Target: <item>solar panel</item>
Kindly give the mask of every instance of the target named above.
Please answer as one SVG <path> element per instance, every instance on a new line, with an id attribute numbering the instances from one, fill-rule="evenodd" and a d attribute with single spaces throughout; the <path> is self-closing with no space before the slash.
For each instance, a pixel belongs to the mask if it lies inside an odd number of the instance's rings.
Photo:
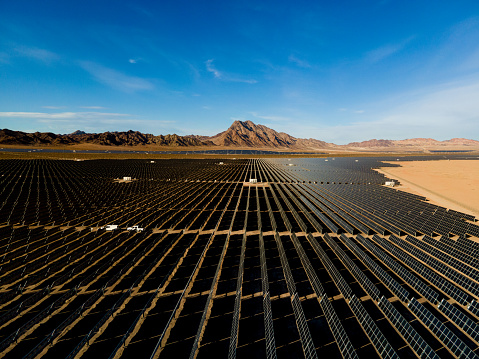
<path id="1" fill-rule="evenodd" d="M 391 257 L 375 246 L 368 240 L 358 236 L 358 240 L 377 256 L 398 275 L 427 299 L 433 303 L 437 303 L 439 296 L 439 294 L 428 286 L 420 279 L 394 260 Z M 417 271 L 422 269 L 422 267 L 411 260 L 403 253 L 384 239 L 378 236 L 372 238 L 384 248 L 403 261 Z"/>
<path id="2" fill-rule="evenodd" d="M 307 237 L 308 240 L 320 259 L 326 269 L 338 288 L 345 298 L 349 298 L 352 294 L 352 290 L 332 262 L 328 256 L 321 247 L 315 238 L 310 234 L 308 234 Z"/>
<path id="3" fill-rule="evenodd" d="M 325 240 L 330 246 L 353 275 L 357 281 L 358 281 L 368 294 L 372 298 L 377 301 L 380 297 L 380 293 L 378 289 L 347 255 L 329 235 L 325 233 L 324 238 Z"/>
<path id="4" fill-rule="evenodd" d="M 415 315 L 421 320 L 452 353 L 458 357 L 471 358 L 479 358 L 479 356 L 475 353 L 449 329 L 437 318 L 419 302 L 414 298 L 409 302 L 408 306 Z"/>
<path id="5" fill-rule="evenodd" d="M 378 304 L 379 307 L 388 319 L 394 326 L 413 350 L 420 358 L 439 359 L 439 357 L 427 343 L 415 330 L 409 323 L 394 307 L 383 295 Z"/>
<path id="6" fill-rule="evenodd" d="M 345 243 L 363 262 L 368 268 L 384 282 L 393 293 L 403 301 L 407 301 L 409 296 L 409 292 L 405 289 L 395 280 L 383 269 L 373 261 L 373 260 L 345 235 L 341 235 L 340 237 Z"/>
<path id="7" fill-rule="evenodd" d="M 317 358 L 317 356 L 308 325 L 307 325 L 304 313 L 296 292 L 295 282 L 292 275 L 280 236 L 276 231 L 274 236 L 277 245 L 281 263 L 287 286 L 289 291 L 294 314 L 304 353 L 307 358 Z"/>
<path id="8" fill-rule="evenodd" d="M 318 298 L 324 295 L 325 293 L 324 289 L 311 264 L 303 248 L 296 235 L 292 232 L 291 238 L 297 252 L 302 263 L 303 267 L 314 290 Z"/>
<path id="9" fill-rule="evenodd" d="M 272 316 L 271 307 L 268 278 L 265 252 L 263 235 L 260 231 L 259 237 L 260 257 L 263 298 L 264 325 L 265 327 L 266 353 L 268 359 L 272 359 L 276 358 L 276 348 L 274 336 L 273 320 Z"/>
<path id="10" fill-rule="evenodd" d="M 327 296 L 323 296 L 320 301 L 320 304 L 329 326 L 330 327 L 336 342 L 339 348 L 343 358 L 358 358 L 358 357 L 344 329 Z"/>
<path id="11" fill-rule="evenodd" d="M 442 312 L 448 317 L 459 327 L 463 330 L 475 340 L 479 342 L 479 325 L 477 324 L 458 309 L 443 299 L 438 306 L 438 309 Z"/>
<path id="12" fill-rule="evenodd" d="M 277 357 L 276 352 L 276 346 L 274 337 L 274 333 L 272 313 L 271 308 L 270 293 L 266 292 L 263 296 L 263 305 L 264 317 L 265 329 L 266 351 L 266 355 L 268 359 L 274 359 Z"/>
<path id="13" fill-rule="evenodd" d="M 328 218 L 322 213 L 318 210 L 318 208 L 313 205 L 310 201 L 303 196 L 299 197 L 311 211 L 329 228 L 331 232 L 335 233 L 339 233 L 339 228 Z M 313 202 L 318 205 L 319 202 L 313 198 L 309 197 Z"/>
<path id="14" fill-rule="evenodd" d="M 472 278 L 476 280 L 479 278 L 479 272 L 478 270 L 467 265 L 448 254 L 416 238 L 407 235 L 406 240 L 425 251 L 430 255 L 432 255 L 452 267 Z"/>
<path id="15" fill-rule="evenodd" d="M 353 295 L 349 301 L 349 305 L 364 330 L 376 349 L 381 358 L 395 358 L 399 359 L 399 357 L 367 312 L 364 308 L 360 301 Z"/>
<path id="16" fill-rule="evenodd" d="M 404 252 L 393 246 L 382 241 L 389 251 L 390 250 L 399 258 L 433 284 L 440 289 L 462 304 L 467 304 L 468 300 L 468 295 L 447 280 L 453 280 L 458 284 L 462 286 L 475 285 L 469 281 L 462 275 L 434 259 L 425 253 L 413 247 L 401 239 L 391 235 L 389 239 L 407 252 Z M 430 269 L 422 263 L 415 259 L 411 254 L 420 259 L 427 264 L 432 264 L 434 269 L 444 274 L 446 278 L 440 276 L 434 271 Z M 461 282 L 465 279 L 466 283 Z M 432 303 L 436 305 L 437 301 Z"/>
<path id="17" fill-rule="evenodd" d="M 479 302 L 472 300 L 470 304 L 468 305 L 467 309 L 476 315 L 479 316 Z"/>
<path id="18" fill-rule="evenodd" d="M 242 288 L 244 269 L 244 263 L 246 243 L 246 235 L 243 235 L 239 266 L 238 269 L 237 284 L 236 289 L 235 304 L 233 312 L 233 318 L 231 328 L 230 342 L 229 349 L 228 358 L 231 359 L 236 358 L 236 354 L 237 342 L 239 327 L 240 310 L 241 304 Z"/>
<path id="19" fill-rule="evenodd" d="M 307 324 L 305 316 L 298 297 L 297 293 L 294 293 L 291 297 L 291 301 L 293 309 L 294 314 L 296 319 L 296 322 L 300 336 L 304 354 L 306 358 L 317 358 L 316 350 Z"/>

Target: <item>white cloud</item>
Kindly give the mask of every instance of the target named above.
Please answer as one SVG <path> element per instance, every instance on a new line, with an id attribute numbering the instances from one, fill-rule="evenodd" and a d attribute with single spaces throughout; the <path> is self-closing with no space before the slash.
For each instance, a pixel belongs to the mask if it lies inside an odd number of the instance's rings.
<path id="1" fill-rule="evenodd" d="M 128 61 L 130 62 L 128 63 L 135 64 L 137 63 L 137 60 L 133 59 L 129 59 Z"/>
<path id="2" fill-rule="evenodd" d="M 30 112 L 0 112 L 0 128 L 7 128 L 25 131 L 33 128 L 37 131 L 43 132 L 47 131 L 57 133 L 70 133 L 79 129 L 91 132 L 118 131 L 125 131 L 129 129 L 133 129 L 150 133 L 155 129 L 164 127 L 168 128 L 176 121 L 160 120 L 150 120 L 138 118 L 136 115 L 120 113 L 92 112 L 64 112 L 52 113 Z"/>
<path id="3" fill-rule="evenodd" d="M 446 85 L 441 88 L 426 94 L 416 101 L 404 104 L 387 114 L 381 121 L 387 124 L 396 124 L 401 123 L 413 129 L 418 129 L 424 132 L 435 133 L 442 138 L 457 137 L 462 137 L 467 135 L 479 138 L 479 103 L 477 100 L 479 97 L 479 79 L 476 83 L 460 84 L 455 83 Z"/>
<path id="4" fill-rule="evenodd" d="M 79 106 L 79 108 L 88 109 L 106 109 L 106 107 L 98 106 Z"/>
<path id="5" fill-rule="evenodd" d="M 30 112 L 0 112 L 0 117 L 14 118 L 37 119 L 47 119 L 68 120 L 77 119 L 75 120 L 88 119 L 93 119 L 109 117 L 119 117 L 132 116 L 129 114 L 114 113 L 94 112 L 66 112 L 52 113 Z"/>
<path id="6" fill-rule="evenodd" d="M 359 114 L 361 114 L 365 112 L 364 110 L 355 110 L 354 113 Z"/>
<path id="7" fill-rule="evenodd" d="M 80 66 L 91 75 L 97 81 L 114 89 L 129 93 L 145 90 L 153 90 L 154 86 L 152 82 L 146 79 L 134 76 L 130 76 L 120 72 L 89 61 L 80 62 Z"/>
<path id="8" fill-rule="evenodd" d="M 257 83 L 257 80 L 251 79 L 247 79 L 229 74 L 225 74 L 216 69 L 216 68 L 213 64 L 214 59 L 210 59 L 205 62 L 207 71 L 213 73 L 214 77 L 221 80 L 228 82 L 237 82 L 244 83 L 253 84 Z"/>
<path id="9" fill-rule="evenodd" d="M 222 78 L 222 74 L 217 70 L 213 64 L 214 59 L 210 59 L 205 62 L 207 71 L 213 73 L 214 77 L 220 79 Z"/>
<path id="10" fill-rule="evenodd" d="M 261 115 L 255 112 L 250 112 L 250 114 L 256 118 L 265 120 L 277 122 L 278 121 L 291 121 L 291 118 L 286 117 L 282 116 L 272 115 Z"/>
<path id="11" fill-rule="evenodd" d="M 252 79 L 248 79 L 234 78 L 230 78 L 226 81 L 236 82 L 252 84 L 255 84 L 259 81 Z"/>
<path id="12" fill-rule="evenodd" d="M 295 56 L 296 55 L 291 54 L 288 58 L 288 61 L 293 63 L 300 67 L 305 68 L 311 68 L 311 65 L 306 61 L 300 59 Z"/>
<path id="13" fill-rule="evenodd" d="M 14 50 L 17 55 L 41 61 L 48 64 L 52 62 L 60 59 L 60 56 L 55 53 L 48 50 L 38 48 L 34 47 L 21 46 L 17 46 Z"/>
<path id="14" fill-rule="evenodd" d="M 382 47 L 381 47 L 368 52 L 366 55 L 366 59 L 368 62 L 375 63 L 380 61 L 392 55 L 397 52 L 401 49 L 401 46 L 397 45 L 387 45 Z"/>
<path id="15" fill-rule="evenodd" d="M 339 144 L 372 139 L 389 139 L 396 140 L 423 137 L 439 140 L 445 140 L 457 137 L 479 140 L 479 83 L 479 77 L 468 83 L 451 83 L 426 91 L 421 94 L 416 90 L 412 96 L 417 99 L 404 102 L 382 112 L 374 114 L 368 110 L 370 121 L 356 121 L 344 124 L 334 125 L 320 125 L 312 129 L 298 126 L 297 131 L 301 132 L 307 136 Z M 402 98 L 408 98 L 407 94 Z"/>
<path id="16" fill-rule="evenodd" d="M 49 109 L 63 109 L 67 107 L 65 106 L 42 106 L 42 108 Z"/>
<path id="17" fill-rule="evenodd" d="M 414 37 L 413 36 L 406 39 L 401 42 L 393 44 L 388 44 L 372 50 L 365 54 L 365 58 L 366 62 L 372 63 L 376 63 L 381 61 L 401 51 Z"/>
<path id="18" fill-rule="evenodd" d="M 465 71 L 473 70 L 472 71 L 479 69 L 479 48 L 478 46 L 471 54 L 467 56 L 466 57 L 461 65 L 459 65 L 459 69 Z"/>

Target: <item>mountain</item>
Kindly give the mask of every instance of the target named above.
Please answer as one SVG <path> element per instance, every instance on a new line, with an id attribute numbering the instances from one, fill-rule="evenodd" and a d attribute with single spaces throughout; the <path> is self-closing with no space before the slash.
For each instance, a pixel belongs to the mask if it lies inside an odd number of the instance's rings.
<path id="1" fill-rule="evenodd" d="M 107 132 L 96 134 L 78 134 L 74 136 L 73 140 L 79 143 L 89 143 L 101 145 L 118 146 L 154 145 L 165 146 L 185 147 L 188 146 L 208 146 L 212 143 L 201 141 L 197 139 L 181 136 L 175 134 L 169 135 L 163 135 L 155 136 L 151 134 L 144 134 L 140 132 L 131 130 L 126 132 Z"/>
<path id="2" fill-rule="evenodd" d="M 250 147 L 263 148 L 267 147 L 278 148 L 301 149 L 314 149 L 330 147 L 333 145 L 320 140 L 310 139 L 299 139 L 283 132 L 278 132 L 263 125 L 257 125 L 250 121 L 235 121 L 227 130 L 209 138 L 208 139 L 218 146 L 237 147 Z"/>
<path id="3" fill-rule="evenodd" d="M 47 132 L 43 133 L 39 132 L 31 133 L 27 133 L 19 131 L 15 131 L 4 129 L 0 131 L 0 144 L 25 145 L 31 145 L 54 144 L 66 144 L 69 142 L 64 139 L 64 135 L 58 135 L 51 133 Z"/>
<path id="4" fill-rule="evenodd" d="M 297 138 L 283 132 L 278 132 L 265 126 L 248 121 L 235 121 L 227 130 L 210 137 L 195 135 L 180 136 L 175 134 L 159 135 L 145 134 L 137 131 L 90 133 L 78 130 L 70 134 L 61 135 L 48 132 L 42 132 L 28 133 L 6 129 L 0 130 L 0 144 L 15 145 L 59 145 L 92 144 L 108 146 L 140 146 L 144 145 L 155 146 L 187 147 L 200 146 L 215 146 L 245 148 L 260 148 L 301 150 L 368 151 L 423 151 L 449 149 L 479 149 L 479 141 L 461 138 L 454 138 L 450 140 L 440 141 L 429 138 L 416 138 L 401 140 L 374 139 L 360 142 L 353 142 L 346 145 L 337 145 L 312 138 L 308 139 Z"/>
<path id="5" fill-rule="evenodd" d="M 389 140 L 379 139 L 381 140 L 374 139 L 366 141 L 358 142 L 353 142 L 341 147 L 352 148 L 390 148 L 394 147 L 407 148 L 413 147 L 420 148 L 454 146 L 470 146 L 479 147 L 479 141 L 468 139 L 460 138 L 456 138 L 449 140 L 439 141 L 434 139 L 428 138 L 411 138 L 413 139 L 397 140 Z"/>
<path id="6" fill-rule="evenodd" d="M 353 142 L 343 146 L 346 147 L 359 147 L 363 148 L 380 147 L 390 147 L 392 146 L 394 141 L 388 140 L 383 140 L 371 139 L 373 140 L 369 140 L 360 142 Z"/>
<path id="7" fill-rule="evenodd" d="M 163 135 L 155 136 L 151 134 L 144 134 L 138 131 L 116 132 L 107 132 L 95 134 L 79 131 L 66 135 L 59 135 L 51 133 L 43 133 L 39 132 L 29 133 L 4 129 L 0 131 L 0 144 L 21 145 L 55 145 L 92 144 L 111 146 L 127 146 L 150 145 L 182 147 L 193 146 L 210 146 L 215 145 L 209 141 L 202 141 L 198 139 L 176 135 Z"/>
<path id="8" fill-rule="evenodd" d="M 247 147 L 290 147 L 295 144 L 295 138 L 285 133 L 279 133 L 263 125 L 256 125 L 250 121 L 234 121 L 232 125 L 227 130 L 209 138 L 213 142 L 217 145 L 222 146 Z"/>

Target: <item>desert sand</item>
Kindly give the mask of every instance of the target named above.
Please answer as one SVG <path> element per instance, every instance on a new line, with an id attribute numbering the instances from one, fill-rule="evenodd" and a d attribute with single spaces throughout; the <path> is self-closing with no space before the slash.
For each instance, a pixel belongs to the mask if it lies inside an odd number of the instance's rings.
<path id="1" fill-rule="evenodd" d="M 385 167 L 378 170 L 389 177 L 400 181 L 402 185 L 396 186 L 397 189 L 424 196 L 432 203 L 451 209 L 474 215 L 479 220 L 479 160 L 440 160 L 436 161 L 405 161 L 385 162 L 402 165 L 399 167 Z"/>

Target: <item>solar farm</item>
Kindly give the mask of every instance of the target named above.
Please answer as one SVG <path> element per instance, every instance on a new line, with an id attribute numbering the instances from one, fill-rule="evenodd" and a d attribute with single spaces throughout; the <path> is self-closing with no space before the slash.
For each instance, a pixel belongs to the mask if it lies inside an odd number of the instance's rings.
<path id="1" fill-rule="evenodd" d="M 479 358 L 479 227 L 474 216 L 431 204 L 426 198 L 383 185 L 391 180 L 373 169 L 395 165 L 381 162 L 384 158 L 360 158 L 178 159 L 92 160 L 0 160 L 0 358 L 416 358 Z"/>

